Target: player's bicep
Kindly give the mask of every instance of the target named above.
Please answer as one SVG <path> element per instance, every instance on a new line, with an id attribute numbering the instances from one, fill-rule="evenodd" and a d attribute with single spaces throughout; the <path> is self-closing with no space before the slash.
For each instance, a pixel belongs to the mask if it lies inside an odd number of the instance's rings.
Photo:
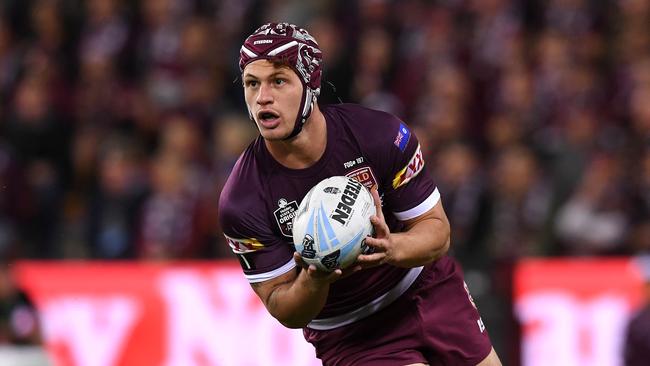
<path id="1" fill-rule="evenodd" d="M 450 225 L 440 200 L 439 199 L 435 205 L 422 214 L 403 221 L 405 227 L 405 231 L 411 233 L 422 240 L 418 240 L 427 250 L 430 255 L 432 260 L 438 258 L 448 252 L 451 243 L 450 236 Z"/>
<path id="2" fill-rule="evenodd" d="M 441 225 L 448 228 L 449 226 L 449 222 L 440 199 L 438 199 L 437 203 L 432 207 L 425 212 L 417 216 L 404 220 L 403 220 L 406 230 L 408 230 L 413 227 L 419 223 L 429 223 Z"/>

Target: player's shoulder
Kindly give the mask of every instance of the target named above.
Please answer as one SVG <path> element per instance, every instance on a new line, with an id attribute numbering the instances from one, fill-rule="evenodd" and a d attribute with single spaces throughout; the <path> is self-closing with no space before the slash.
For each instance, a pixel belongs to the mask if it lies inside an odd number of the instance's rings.
<path id="1" fill-rule="evenodd" d="M 259 157 L 259 145 L 260 141 L 255 140 L 241 154 L 234 165 L 221 191 L 219 201 L 219 213 L 220 219 L 228 221 L 233 220 L 238 216 L 250 214 L 252 212 L 262 212 L 265 203 L 264 196 L 264 166 Z"/>
<path id="2" fill-rule="evenodd" d="M 406 123 L 396 116 L 389 113 L 369 108 L 356 104 L 337 104 L 328 106 L 325 109 L 326 113 L 334 119 L 338 119 L 348 133 L 356 137 L 360 144 L 372 150 L 378 149 L 382 151 L 392 146 L 399 150 L 404 151 L 412 133 Z"/>
<path id="3" fill-rule="evenodd" d="M 402 122 L 399 118 L 392 114 L 382 111 L 369 108 L 358 104 L 348 103 L 328 105 L 323 108 L 327 114 L 347 124 L 352 128 L 363 130 L 367 133 L 375 132 L 380 133 L 390 130 Z"/>

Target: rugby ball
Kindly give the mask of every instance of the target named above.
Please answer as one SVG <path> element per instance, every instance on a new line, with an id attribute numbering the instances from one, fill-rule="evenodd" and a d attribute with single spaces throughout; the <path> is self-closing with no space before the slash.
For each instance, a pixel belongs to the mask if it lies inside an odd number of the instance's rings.
<path id="1" fill-rule="evenodd" d="M 373 234 L 373 227 L 369 218 L 376 213 L 373 197 L 370 192 L 364 185 L 353 179 L 343 176 L 334 176 L 325 179 L 314 186 L 302 200 L 293 221 L 292 231 L 293 239 L 296 249 L 306 263 L 313 264 L 319 269 L 325 271 L 332 271 L 338 268 L 346 268 L 356 261 L 357 255 L 366 250 L 365 241 L 366 237 Z"/>

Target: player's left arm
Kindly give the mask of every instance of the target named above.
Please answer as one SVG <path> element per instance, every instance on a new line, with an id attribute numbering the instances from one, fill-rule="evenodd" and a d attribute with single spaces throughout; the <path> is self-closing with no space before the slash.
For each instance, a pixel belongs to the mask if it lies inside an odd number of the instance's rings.
<path id="1" fill-rule="evenodd" d="M 421 215 L 404 221 L 405 230 L 398 233 L 391 233 L 385 221 L 379 196 L 377 191 L 373 189 L 372 193 L 376 208 L 377 215 L 370 218 L 375 230 L 375 236 L 366 238 L 366 244 L 375 250 L 372 254 L 358 256 L 358 264 L 366 268 L 386 263 L 400 267 L 414 267 L 426 264 L 439 258 L 446 254 L 450 245 L 450 225 L 440 200 L 430 209 Z"/>
<path id="2" fill-rule="evenodd" d="M 383 112 L 376 112 L 371 116 L 373 121 L 372 127 L 360 132 L 369 137 L 364 142 L 365 153 L 372 168 L 379 178 L 375 187 L 383 192 L 381 201 L 378 192 L 373 192 L 377 215 L 371 219 L 375 232 L 374 238 L 366 238 L 366 244 L 374 249 L 374 253 L 360 256 L 358 260 L 362 267 L 376 266 L 385 263 L 401 267 L 416 267 L 433 261 L 443 256 L 448 250 L 450 242 L 450 225 L 442 205 L 440 194 L 432 178 L 426 173 L 424 155 L 417 137 L 410 129 L 406 123 L 394 116 Z M 392 213 L 394 218 L 401 221 L 402 226 L 392 234 L 385 219 L 383 208 L 386 214 Z M 388 222 L 392 223 L 392 217 Z"/>

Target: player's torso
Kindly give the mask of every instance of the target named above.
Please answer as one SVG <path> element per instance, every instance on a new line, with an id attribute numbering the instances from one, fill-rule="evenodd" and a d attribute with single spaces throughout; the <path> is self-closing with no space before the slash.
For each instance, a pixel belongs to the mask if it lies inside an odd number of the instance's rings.
<path id="1" fill-rule="evenodd" d="M 414 138 L 409 145 L 409 134 L 403 135 L 404 127 L 390 115 L 350 105 L 322 109 L 327 122 L 327 145 L 323 156 L 313 165 L 305 169 L 289 169 L 276 162 L 267 150 L 262 138 L 258 138 L 239 159 L 221 194 L 219 209 L 220 221 L 229 244 L 241 263 L 247 279 L 251 282 L 259 282 L 274 278 L 293 268 L 292 220 L 302 199 L 311 188 L 325 178 L 340 175 L 354 178 L 369 188 L 377 187 L 380 197 L 385 196 L 383 212 L 391 232 L 399 232 L 402 224 L 396 219 L 394 212 L 401 212 L 431 193 L 432 188 L 425 182 L 421 191 L 409 189 L 410 195 L 395 195 L 395 183 L 408 182 L 415 174 L 408 175 L 410 164 L 397 151 L 404 152 L 407 146 L 412 148 L 406 155 L 416 157 L 419 146 Z M 352 312 L 391 291 L 406 278 L 409 270 L 388 265 L 382 265 L 358 272 L 332 284 L 326 305 L 317 318 L 325 319 Z"/>
<path id="2" fill-rule="evenodd" d="M 302 199 L 312 187 L 322 180 L 332 176 L 346 176 L 356 179 L 370 189 L 379 185 L 378 175 L 369 158 L 365 156 L 361 147 L 349 141 L 342 141 L 334 147 L 328 147 L 322 161 L 318 161 L 316 169 L 308 169 L 303 171 L 293 172 L 282 170 L 275 170 L 266 176 L 267 185 L 266 192 L 266 208 L 271 221 L 274 225 L 274 231 L 279 235 L 284 236 L 289 243 L 292 239 L 292 220 Z"/>
<path id="3" fill-rule="evenodd" d="M 268 161 L 269 157 L 262 154 L 260 163 L 264 163 L 267 169 L 262 180 L 265 184 L 265 201 L 267 217 L 276 235 L 286 241 L 287 245 L 293 248 L 292 233 L 292 220 L 302 199 L 311 188 L 325 178 L 338 175 L 352 177 L 368 188 L 377 188 L 382 195 L 382 187 L 391 182 L 386 182 L 383 163 L 367 145 L 360 133 L 348 127 L 345 121 L 326 115 L 328 139 L 326 150 L 323 156 L 314 166 L 301 170 L 292 170 L 284 168 L 274 161 Z M 390 289 L 405 273 L 405 269 L 389 266 L 382 266 L 370 269 L 336 282 L 333 286 L 326 306 L 319 317 L 325 317 L 352 310 Z M 394 231 L 398 223 L 390 211 L 385 209 L 386 221 Z"/>

